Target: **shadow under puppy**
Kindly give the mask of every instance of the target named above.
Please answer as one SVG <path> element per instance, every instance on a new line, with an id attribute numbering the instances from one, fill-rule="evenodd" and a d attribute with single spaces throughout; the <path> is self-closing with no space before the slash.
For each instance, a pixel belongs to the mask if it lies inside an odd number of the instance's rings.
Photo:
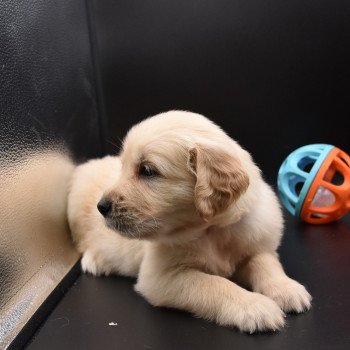
<path id="1" fill-rule="evenodd" d="M 133 127 L 126 136 L 120 156 L 94 160 L 77 167 L 73 177 L 68 202 L 68 217 L 73 236 L 79 250 L 83 254 L 82 269 L 95 275 L 115 273 L 138 278 L 135 289 L 153 305 L 177 308 L 190 311 L 199 316 L 216 322 L 221 325 L 232 326 L 248 332 L 280 329 L 284 324 L 284 312 L 302 312 L 310 308 L 311 297 L 304 287 L 286 275 L 279 261 L 276 251 L 282 237 L 283 221 L 280 206 L 273 191 L 263 180 L 259 170 L 252 160 L 250 155 L 216 125 L 201 115 L 179 111 L 170 111 L 147 119 Z M 247 290 L 227 278 L 236 278 L 252 291 Z"/>

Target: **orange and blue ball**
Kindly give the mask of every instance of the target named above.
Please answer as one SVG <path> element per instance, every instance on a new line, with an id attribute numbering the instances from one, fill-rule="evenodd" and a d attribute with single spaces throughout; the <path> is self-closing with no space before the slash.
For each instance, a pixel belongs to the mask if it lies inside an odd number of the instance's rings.
<path id="1" fill-rule="evenodd" d="M 278 177 L 278 190 L 281 201 L 288 211 L 293 215 L 300 218 L 304 221 L 317 224 L 328 223 L 341 218 L 350 211 L 350 157 L 345 152 L 334 146 L 326 144 L 313 144 L 299 148 L 290 154 L 284 161 L 279 170 Z"/>

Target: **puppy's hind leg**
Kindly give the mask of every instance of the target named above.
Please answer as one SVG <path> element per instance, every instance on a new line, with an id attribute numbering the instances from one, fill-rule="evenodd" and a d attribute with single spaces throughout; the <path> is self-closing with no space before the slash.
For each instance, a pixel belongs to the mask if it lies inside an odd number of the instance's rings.
<path id="1" fill-rule="evenodd" d="M 311 296 L 303 286 L 286 275 L 276 253 L 262 253 L 251 257 L 237 272 L 237 276 L 238 280 L 247 285 L 255 292 L 261 293 L 275 301 L 284 312 L 297 312 L 299 313 L 308 310 L 311 306 Z"/>
<path id="2" fill-rule="evenodd" d="M 173 268 L 166 267 L 160 261 L 149 256 L 147 252 L 141 266 L 140 272 L 135 290 L 144 296 L 153 306 L 162 306 L 176 308 L 189 311 L 203 318 L 216 321 L 220 325 L 235 327 L 247 332 L 277 330 L 284 325 L 284 313 L 274 301 L 260 294 L 250 292 L 223 277 L 207 274 L 198 270 L 183 267 Z"/>

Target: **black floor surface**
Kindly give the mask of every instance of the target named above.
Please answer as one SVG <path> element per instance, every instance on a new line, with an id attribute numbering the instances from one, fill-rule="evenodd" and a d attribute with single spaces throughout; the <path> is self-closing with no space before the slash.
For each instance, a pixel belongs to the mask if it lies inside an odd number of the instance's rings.
<path id="1" fill-rule="evenodd" d="M 86 275 L 81 275 L 55 309 L 29 344 L 28 349 L 32 350 L 41 349 L 152 349 L 156 350 L 227 349 L 304 349 L 350 349 L 350 217 L 334 224 L 322 226 L 316 226 L 300 224 L 292 219 L 288 220 L 284 238 L 280 251 L 281 259 L 288 274 L 292 277 L 305 284 L 313 296 L 313 307 L 308 313 L 301 315 L 289 315 L 287 319 L 287 327 L 278 333 L 249 335 L 241 333 L 236 330 L 222 327 L 193 317 L 189 314 L 181 311 L 152 307 L 133 290 L 134 280 L 118 276 L 96 278 Z"/>

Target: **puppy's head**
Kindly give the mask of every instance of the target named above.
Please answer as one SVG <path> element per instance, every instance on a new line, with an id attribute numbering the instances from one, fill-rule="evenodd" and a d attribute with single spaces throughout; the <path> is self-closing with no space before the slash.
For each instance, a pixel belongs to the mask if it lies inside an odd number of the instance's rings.
<path id="1" fill-rule="evenodd" d="M 105 192 L 99 204 L 99 210 L 105 217 L 108 226 L 117 230 L 129 237 L 154 239 L 160 237 L 177 238 L 181 235 L 190 238 L 210 224 L 211 220 L 228 209 L 247 189 L 249 182 L 248 176 L 237 153 L 226 146 L 231 145 L 238 150 L 237 145 L 217 126 L 202 116 L 184 112 L 169 112 L 148 119 L 132 128 L 125 139 L 121 156 L 122 165 L 121 176 L 116 184 Z"/>

